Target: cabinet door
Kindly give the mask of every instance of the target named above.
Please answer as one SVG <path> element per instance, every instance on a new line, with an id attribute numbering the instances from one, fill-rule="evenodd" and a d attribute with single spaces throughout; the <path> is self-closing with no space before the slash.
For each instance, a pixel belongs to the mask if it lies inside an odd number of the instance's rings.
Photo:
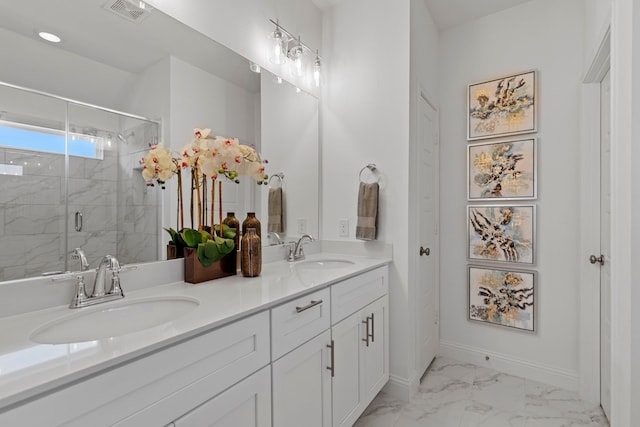
<path id="1" fill-rule="evenodd" d="M 279 427 L 331 427 L 331 371 L 326 367 L 330 366 L 330 351 L 331 335 L 329 329 L 320 335 L 297 348 L 272 364 L 272 397 L 273 425 Z"/>
<path id="2" fill-rule="evenodd" d="M 388 317 L 388 296 L 384 296 L 370 304 L 362 310 L 362 319 L 368 323 L 367 328 L 369 333 L 368 346 L 361 340 L 361 362 L 362 392 L 365 406 L 369 404 L 387 382 L 389 378 L 389 372 Z"/>
<path id="3" fill-rule="evenodd" d="M 271 403 L 270 370 L 268 366 L 259 371 L 175 421 L 171 426 L 179 427 L 271 427 Z"/>
<path id="4" fill-rule="evenodd" d="M 361 312 L 357 312 L 332 327 L 332 338 L 334 342 L 334 376 L 332 380 L 332 387 L 333 393 L 332 398 L 333 426 L 352 426 L 360 414 L 360 408 L 362 400 L 360 389 L 360 352 L 361 340 L 364 335 L 364 326 Z"/>

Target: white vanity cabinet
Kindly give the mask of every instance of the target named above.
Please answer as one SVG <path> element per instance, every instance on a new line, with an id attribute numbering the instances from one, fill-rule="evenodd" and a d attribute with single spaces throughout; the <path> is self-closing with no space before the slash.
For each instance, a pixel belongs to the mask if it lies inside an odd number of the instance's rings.
<path id="1" fill-rule="evenodd" d="M 87 372 L 75 381 L 0 413 L 0 426 L 65 426 L 70 427 L 99 426 L 135 427 L 144 426 L 192 427 L 326 427 L 351 426 L 389 379 L 388 341 L 388 267 L 384 265 L 340 281 L 315 288 L 299 290 L 294 298 L 283 296 L 278 305 L 271 304 L 250 315 L 232 320 L 215 329 L 172 343 L 96 373 Z"/>
<path id="2" fill-rule="evenodd" d="M 272 354 L 277 357 L 289 350 L 284 356 L 272 362 L 273 418 L 273 427 L 324 427 L 351 426 L 389 379 L 388 341 L 388 267 L 381 267 L 334 284 L 329 288 L 272 310 Z M 294 307 L 315 310 L 298 319 Z M 330 292 L 331 323 L 325 315 L 325 305 L 329 299 Z"/>
<path id="3" fill-rule="evenodd" d="M 347 317 L 336 322 L 331 328 L 334 345 L 335 374 L 332 380 L 332 396 L 333 426 L 351 426 L 358 418 L 388 380 L 389 376 L 388 341 L 388 316 L 387 275 L 385 267 L 353 279 L 348 288 L 341 288 L 338 283 L 331 293 L 340 294 L 343 300 L 342 308 L 338 307 L 342 314 L 351 311 L 345 308 L 351 304 L 351 310 L 373 298 L 377 298 Z M 348 294 L 353 298 L 346 298 Z M 363 298 L 366 294 L 370 298 Z"/>

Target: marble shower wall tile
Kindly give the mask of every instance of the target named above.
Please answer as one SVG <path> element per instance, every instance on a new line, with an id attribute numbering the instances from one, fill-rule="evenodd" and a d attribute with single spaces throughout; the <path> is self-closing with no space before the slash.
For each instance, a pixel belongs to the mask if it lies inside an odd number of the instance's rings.
<path id="1" fill-rule="evenodd" d="M 33 151 L 7 149 L 4 163 L 19 165 L 23 167 L 23 175 L 32 176 L 49 176 L 64 177 L 65 173 L 64 160 L 64 155 L 49 153 L 44 153 Z"/>
<path id="2" fill-rule="evenodd" d="M 56 205 L 62 203 L 62 178 L 58 177 L 26 176 L 16 176 L 0 175 L 0 186 L 3 190 L 0 193 L 0 203 L 7 203 L 17 205 Z"/>
<path id="3" fill-rule="evenodd" d="M 112 206 L 116 204 L 116 197 L 117 189 L 116 184 L 110 181 L 78 178 L 70 178 L 69 183 L 68 200 L 70 204 L 101 206 Z"/>
<path id="4" fill-rule="evenodd" d="M 6 204 L 4 211 L 4 227 L 6 235 L 30 235 L 53 234 L 59 234 L 64 233 L 64 206 L 60 205 L 40 205 L 36 207 L 28 205 L 20 205 Z"/>

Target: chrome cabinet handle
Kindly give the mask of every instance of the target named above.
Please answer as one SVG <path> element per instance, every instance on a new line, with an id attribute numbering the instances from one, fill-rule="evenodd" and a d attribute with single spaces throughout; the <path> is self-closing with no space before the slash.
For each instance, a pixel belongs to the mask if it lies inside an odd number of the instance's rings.
<path id="1" fill-rule="evenodd" d="M 371 337 L 371 342 L 375 342 L 375 329 L 374 331 L 375 326 L 374 317 L 374 313 L 372 313 L 370 317 L 371 321 L 371 334 L 370 339 Z"/>
<path id="2" fill-rule="evenodd" d="M 362 323 L 366 325 L 365 338 L 361 339 L 366 343 L 367 348 L 368 347 L 370 343 L 369 339 L 371 335 L 369 331 L 369 321 L 370 317 L 366 317 L 366 320 L 363 320 Z"/>
<path id="3" fill-rule="evenodd" d="M 599 257 L 594 256 L 596 255 L 591 255 L 589 258 L 590 263 L 593 264 L 600 263 L 600 265 L 604 265 L 605 264 L 604 255 L 601 254 Z"/>
<path id="4" fill-rule="evenodd" d="M 326 347 L 331 349 L 330 364 L 330 366 L 327 366 L 326 369 L 330 370 L 332 379 L 335 375 L 335 345 L 334 340 L 331 340 L 331 344 L 327 344 Z"/>
<path id="5" fill-rule="evenodd" d="M 313 301 L 313 300 L 308 304 L 302 307 L 300 307 L 296 306 L 296 312 L 299 313 L 300 313 L 313 307 L 323 303 L 323 300 L 320 299 L 320 300 Z"/>
<path id="6" fill-rule="evenodd" d="M 82 231 L 83 225 L 83 213 L 79 211 L 78 210 L 75 214 L 75 230 L 78 232 Z"/>

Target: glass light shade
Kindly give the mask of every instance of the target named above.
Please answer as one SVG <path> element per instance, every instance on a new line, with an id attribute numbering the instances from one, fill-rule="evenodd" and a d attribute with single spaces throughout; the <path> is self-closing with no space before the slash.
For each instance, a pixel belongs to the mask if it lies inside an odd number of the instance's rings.
<path id="1" fill-rule="evenodd" d="M 275 31 L 271 34 L 269 44 L 270 44 L 269 49 L 269 61 L 275 64 L 282 64 L 286 62 L 287 43 L 286 39 L 283 34 L 277 26 Z"/>
<path id="2" fill-rule="evenodd" d="M 290 50 L 289 55 L 293 63 L 293 69 L 292 71 L 296 77 L 303 77 L 303 56 L 304 52 L 301 45 L 297 45 Z"/>
<path id="3" fill-rule="evenodd" d="M 321 68 L 321 64 L 320 60 L 318 56 L 316 56 L 313 67 L 313 77 L 314 83 L 316 87 L 320 87 Z"/>

